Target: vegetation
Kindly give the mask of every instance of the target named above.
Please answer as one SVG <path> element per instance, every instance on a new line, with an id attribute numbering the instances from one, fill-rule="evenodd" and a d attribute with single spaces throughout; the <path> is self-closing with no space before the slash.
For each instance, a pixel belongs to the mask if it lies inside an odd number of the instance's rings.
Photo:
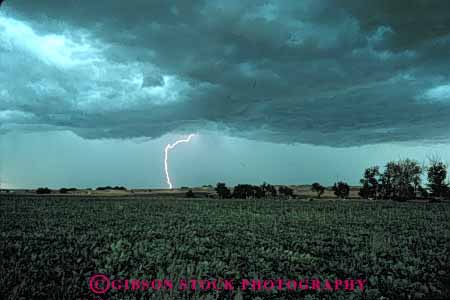
<path id="1" fill-rule="evenodd" d="M 188 198 L 195 198 L 195 194 L 193 193 L 192 189 L 190 189 L 186 192 L 185 197 Z"/>
<path id="2" fill-rule="evenodd" d="M 430 164 L 427 168 L 423 167 L 416 161 L 409 159 L 388 162 L 385 166 L 384 171 L 381 172 L 378 166 L 371 167 L 365 170 L 363 177 L 360 181 L 362 185 L 359 194 L 362 198 L 383 199 L 391 199 L 400 201 L 404 201 L 418 198 L 427 199 L 431 197 L 436 198 L 449 198 L 450 195 L 448 183 L 446 182 L 448 165 L 437 159 L 431 159 Z M 427 170 L 428 188 L 421 185 L 421 180 L 424 170 Z"/>
<path id="3" fill-rule="evenodd" d="M 58 191 L 62 194 L 65 194 L 70 192 L 74 192 L 78 190 L 75 188 L 62 188 Z"/>
<path id="4" fill-rule="evenodd" d="M 448 165 L 437 159 L 431 159 L 431 165 L 427 168 L 428 182 L 428 186 L 430 190 L 430 195 L 434 197 L 439 197 L 439 198 L 447 196 L 449 193 L 449 187 L 446 182 Z"/>
<path id="5" fill-rule="evenodd" d="M 432 201 L 439 201 L 443 199 L 450 199 L 450 188 L 447 180 L 448 170 L 448 165 L 437 158 L 431 158 L 429 166 L 422 166 L 417 161 L 409 159 L 388 162 L 382 170 L 379 166 L 373 166 L 365 169 L 360 182 L 359 196 L 364 199 L 388 199 L 402 201 L 417 199 L 426 199 Z M 278 188 L 265 182 L 261 185 L 239 184 L 231 188 L 227 187 L 226 183 L 220 181 L 214 189 L 220 199 L 257 199 L 280 198 L 289 199 L 301 196 L 301 194 L 295 194 L 293 189 L 287 186 L 278 186 Z M 344 199 L 350 197 L 350 187 L 348 183 L 344 182 L 336 182 L 331 188 L 337 198 Z M 311 190 L 317 194 L 317 198 L 321 198 L 327 189 L 319 183 L 316 182 L 311 185 Z M 110 190 L 115 190 L 128 191 L 124 186 L 105 186 L 95 188 L 99 191 Z M 184 186 L 179 189 L 188 192 L 184 193 L 186 197 L 194 197 L 192 190 L 188 186 Z M 74 188 L 60 188 L 59 193 L 65 194 L 71 192 L 78 191 Z M 36 190 L 36 194 L 48 194 L 52 191 L 47 188 L 40 188 Z M 427 183 L 422 186 L 422 177 L 425 171 L 427 176 Z M 212 185 L 203 185 L 203 188 L 212 188 Z"/>
<path id="6" fill-rule="evenodd" d="M 45 187 L 41 187 L 37 189 L 36 190 L 36 194 L 51 194 L 51 190 L 49 188 Z"/>
<path id="7" fill-rule="evenodd" d="M 364 173 L 363 179 L 359 180 L 362 185 L 359 194 L 362 198 L 370 199 L 368 198 L 377 198 L 378 191 L 379 189 L 380 173 L 378 165 L 373 167 L 367 168 Z"/>
<path id="8" fill-rule="evenodd" d="M 406 159 L 395 162 L 389 162 L 385 168 L 385 172 L 381 175 L 382 189 L 382 197 L 385 199 L 394 199 L 404 201 L 408 199 L 414 199 L 421 181 L 422 168 L 417 161 Z"/>
<path id="9" fill-rule="evenodd" d="M 283 196 L 291 198 L 292 197 L 294 197 L 293 189 L 292 189 L 287 186 L 280 186 L 278 189 L 279 194 Z"/>
<path id="10" fill-rule="evenodd" d="M 174 291 L 170 293 L 147 291 L 110 292 L 102 298 L 110 299 L 254 299 L 449 299 L 448 278 L 450 250 L 450 206 L 446 203 L 403 203 L 387 201 L 368 202 L 354 201 L 306 201 L 294 199 L 281 205 L 277 200 L 260 201 L 246 200 L 210 201 L 191 199 L 170 199 L 85 197 L 79 198 L 59 196 L 22 198 L 4 194 L 0 199 L 0 258 L 0 299 L 94 299 L 87 283 L 91 274 L 100 272 L 118 278 L 169 278 L 175 281 L 181 278 L 288 278 L 347 278 L 360 277 L 368 280 L 367 291 L 338 291 L 332 292 L 299 291 L 256 292 L 249 290 L 239 295 L 226 292 Z"/>
<path id="11" fill-rule="evenodd" d="M 246 184 L 238 184 L 238 185 L 234 187 L 232 195 L 233 198 L 242 199 L 255 198 L 259 199 L 265 197 L 266 194 L 262 187 Z"/>
<path id="12" fill-rule="evenodd" d="M 218 182 L 216 187 L 215 189 L 219 197 L 219 198 L 224 199 L 228 199 L 232 197 L 231 192 L 229 188 L 227 187 L 225 183 Z"/>
<path id="13" fill-rule="evenodd" d="M 82 197 L 44 196 L 53 192 L 48 188 L 38 188 L 35 193 L 45 195 L 38 198 L 5 194 L 0 196 L 0 258 L 0 299 L 58 299 L 93 298 L 88 285 L 89 275 L 98 272 L 121 278 L 169 278 L 175 281 L 182 278 L 233 278 L 237 280 L 245 278 L 362 278 L 368 280 L 369 285 L 366 291 L 322 293 L 304 290 L 300 292 L 285 290 L 270 293 L 250 290 L 234 295 L 224 292 L 174 291 L 170 293 L 133 291 L 126 294 L 111 291 L 105 296 L 109 299 L 141 298 L 162 299 L 425 299 L 450 299 L 449 277 L 450 237 L 450 206 L 441 199 L 450 197 L 447 164 L 434 158 L 426 168 L 412 159 L 387 162 L 382 170 L 378 165 L 367 168 L 363 173 L 359 195 L 367 199 L 390 199 L 402 201 L 420 198 L 439 203 L 400 203 L 389 201 L 304 201 L 295 199 L 297 195 L 291 187 L 285 186 L 239 184 L 231 189 L 219 181 L 215 188 L 219 198 L 229 201 L 198 201 L 193 191 L 187 187 L 183 190 L 184 199 L 126 197 Z M 344 199 L 350 197 L 350 186 L 344 182 L 337 182 L 331 187 L 337 197 Z M 310 188 L 319 198 L 325 193 L 325 187 L 316 182 Z M 127 190 L 120 186 L 105 186 L 96 190 Z M 77 189 L 62 188 L 58 191 L 63 194 Z M 427 174 L 427 183 L 422 186 L 422 175 Z M 273 201 L 284 198 L 293 199 L 289 201 Z M 248 201 L 263 198 L 267 201 Z"/>
<path id="14" fill-rule="evenodd" d="M 316 182 L 312 184 L 311 190 L 317 193 L 317 197 L 320 198 L 321 196 L 325 191 L 325 187 L 324 187 L 319 183 Z"/>
<path id="15" fill-rule="evenodd" d="M 261 186 L 262 191 L 263 191 L 265 196 L 268 197 L 268 196 L 272 197 L 276 197 L 278 193 L 277 194 L 277 190 L 275 186 L 268 184 L 265 181 Z"/>
<path id="16" fill-rule="evenodd" d="M 127 189 L 126 187 L 120 186 L 110 187 L 112 186 L 106 186 L 102 187 L 98 187 L 95 189 L 99 191 L 110 190 L 117 190 L 126 191 Z"/>
<path id="17" fill-rule="evenodd" d="M 339 198 L 346 199 L 344 198 L 348 198 L 350 191 L 350 186 L 346 183 L 341 181 L 336 183 L 335 183 L 332 188 L 332 191 L 333 189 L 335 195 Z"/>

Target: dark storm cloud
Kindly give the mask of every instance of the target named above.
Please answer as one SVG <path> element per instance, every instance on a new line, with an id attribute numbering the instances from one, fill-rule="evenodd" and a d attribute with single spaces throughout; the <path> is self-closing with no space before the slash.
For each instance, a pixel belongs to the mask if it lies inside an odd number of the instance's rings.
<path id="1" fill-rule="evenodd" d="M 450 3 L 446 1 L 180 1 L 68 1 L 32 1 L 7 1 L 0 19 L 0 84 L 0 129 L 7 130 L 18 127 L 49 127 L 69 129 L 86 138 L 114 137 L 123 138 L 143 136 L 154 138 L 173 131 L 219 128 L 233 135 L 282 143 L 300 142 L 341 146 L 397 141 L 447 141 L 449 137 L 450 95 L 450 14 Z"/>

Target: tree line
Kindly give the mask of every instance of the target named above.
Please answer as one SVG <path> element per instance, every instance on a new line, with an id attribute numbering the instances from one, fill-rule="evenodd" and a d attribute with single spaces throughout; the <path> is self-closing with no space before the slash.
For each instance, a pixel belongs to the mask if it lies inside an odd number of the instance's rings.
<path id="1" fill-rule="evenodd" d="M 275 186 L 265 183 L 261 185 L 239 184 L 234 187 L 232 191 L 226 185 L 226 183 L 220 182 L 216 184 L 215 190 L 220 198 L 222 199 L 239 198 L 237 199 L 258 198 L 256 199 L 271 197 L 284 197 L 289 198 L 294 197 L 294 193 L 293 189 L 287 186 L 279 186 L 277 189 Z"/>
<path id="2" fill-rule="evenodd" d="M 373 166 L 364 170 L 363 176 L 360 180 L 361 186 L 359 190 L 359 196 L 366 199 L 390 199 L 399 201 L 403 201 L 415 199 L 450 199 L 450 188 L 447 179 L 448 165 L 439 159 L 431 158 L 429 166 L 424 166 L 415 160 L 409 159 L 403 159 L 396 161 L 391 161 L 386 164 L 382 170 L 379 166 Z M 215 189 L 220 199 L 238 198 L 240 199 L 255 198 L 280 197 L 291 198 L 296 197 L 293 190 L 287 186 L 279 186 L 277 189 L 275 186 L 265 183 L 261 185 L 239 184 L 232 189 L 228 188 L 224 182 L 218 182 Z M 335 183 L 331 188 L 336 197 L 343 199 L 348 198 L 350 194 L 350 184 L 340 181 Z M 324 194 L 326 188 L 318 182 L 311 184 L 311 190 L 317 194 L 318 199 Z M 427 174 L 427 183 L 422 186 L 422 175 Z"/>
<path id="3" fill-rule="evenodd" d="M 360 180 L 359 197 L 367 199 L 390 199 L 400 201 L 404 201 L 414 199 L 429 199 L 433 200 L 450 199 L 450 190 L 449 183 L 447 179 L 448 169 L 448 165 L 438 158 L 434 157 L 429 159 L 429 166 L 421 165 L 418 161 L 410 159 L 403 159 L 396 161 L 390 161 L 382 169 L 378 166 L 373 166 L 365 169 Z M 226 186 L 225 182 L 218 182 L 215 188 L 219 198 L 224 199 L 236 198 L 240 199 L 255 198 L 296 198 L 293 188 L 283 185 L 278 187 L 264 182 L 262 185 L 238 184 L 232 189 Z M 343 199 L 348 198 L 350 194 L 350 185 L 342 180 L 334 183 L 331 189 L 334 193 L 336 197 Z M 320 198 L 327 189 L 317 181 L 311 185 L 311 190 L 317 194 L 317 198 Z M 107 186 L 95 188 L 98 190 L 121 190 L 126 191 L 126 187 L 118 186 L 113 187 Z M 47 188 L 37 188 L 36 194 L 48 194 L 52 191 Z M 68 189 L 63 187 L 59 193 L 66 193 L 77 190 L 74 188 Z M 189 198 L 196 197 L 190 188 L 185 196 Z M 427 182 L 422 184 L 423 175 L 426 175 Z M 188 189 L 186 186 L 181 189 Z"/>
<path id="4" fill-rule="evenodd" d="M 277 197 L 286 198 L 296 198 L 297 196 L 292 188 L 284 185 L 276 187 L 270 184 L 264 183 L 260 186 L 247 184 L 239 184 L 233 188 L 233 190 L 227 187 L 224 182 L 218 182 L 215 189 L 220 199 L 228 199 L 235 198 L 240 199 L 255 198 L 257 199 L 270 197 L 273 198 Z M 336 196 L 340 198 L 345 198 L 349 197 L 350 187 L 346 182 L 337 182 L 332 188 Z M 318 199 L 325 192 L 326 188 L 317 182 L 312 184 L 311 190 L 317 193 Z"/>
<path id="5" fill-rule="evenodd" d="M 388 162 L 382 171 L 379 166 L 374 166 L 366 169 L 360 182 L 361 186 L 359 194 L 362 198 L 371 199 L 390 199 L 402 201 L 419 198 L 426 199 L 437 199 L 450 198 L 450 189 L 447 179 L 448 165 L 439 159 L 431 158 L 429 166 L 422 166 L 417 161 L 409 159 Z M 422 177 L 425 173 L 427 177 L 427 182 L 422 186 Z"/>

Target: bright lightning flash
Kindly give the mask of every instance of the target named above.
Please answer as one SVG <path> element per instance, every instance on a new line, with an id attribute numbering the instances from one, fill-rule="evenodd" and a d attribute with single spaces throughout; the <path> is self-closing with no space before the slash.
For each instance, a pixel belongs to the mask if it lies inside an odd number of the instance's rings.
<path id="1" fill-rule="evenodd" d="M 166 178 L 167 184 L 168 184 L 170 189 L 174 188 L 173 187 L 169 174 L 168 167 L 168 158 L 169 150 L 170 150 L 176 147 L 178 144 L 183 143 L 187 143 L 196 135 L 194 134 L 190 134 L 186 139 L 178 140 L 175 143 L 171 144 L 167 144 L 165 148 L 165 157 L 164 162 Z"/>

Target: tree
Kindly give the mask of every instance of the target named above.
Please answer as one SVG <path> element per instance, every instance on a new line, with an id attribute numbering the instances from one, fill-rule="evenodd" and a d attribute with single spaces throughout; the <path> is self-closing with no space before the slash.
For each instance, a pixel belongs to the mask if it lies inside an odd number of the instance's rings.
<path id="1" fill-rule="evenodd" d="M 373 167 L 367 168 L 364 173 L 363 178 L 359 182 L 363 185 L 360 189 L 359 194 L 362 198 L 377 198 L 377 194 L 379 185 L 379 180 L 380 174 L 378 165 Z"/>
<path id="2" fill-rule="evenodd" d="M 244 199 L 245 199 L 257 196 L 256 195 L 256 191 L 252 185 L 248 184 L 238 184 L 238 185 L 234 187 L 232 196 L 233 198 Z"/>
<path id="3" fill-rule="evenodd" d="M 115 190 L 119 190 L 126 191 L 127 189 L 126 187 L 120 186 L 113 186 L 115 187 L 109 186 L 104 186 L 102 187 L 97 187 L 96 190 L 100 191 Z"/>
<path id="4" fill-rule="evenodd" d="M 407 159 L 405 160 L 400 160 L 399 163 L 401 172 L 400 189 L 400 193 L 399 198 L 403 200 L 408 199 L 412 199 L 416 198 L 416 192 L 421 182 L 421 176 L 423 172 L 423 168 L 418 162 L 414 160 Z"/>
<path id="5" fill-rule="evenodd" d="M 254 197 L 258 199 L 262 198 L 266 196 L 266 192 L 262 187 L 258 186 L 252 186 L 253 194 Z"/>
<path id="6" fill-rule="evenodd" d="M 193 193 L 192 189 L 190 189 L 186 192 L 185 197 L 188 198 L 195 198 L 195 194 Z"/>
<path id="7" fill-rule="evenodd" d="M 59 193 L 63 194 L 67 194 L 69 192 L 73 192 L 77 190 L 76 188 L 61 188 L 59 191 Z"/>
<path id="8" fill-rule="evenodd" d="M 387 163 L 384 172 L 380 177 L 380 183 L 379 189 L 381 196 L 385 199 L 392 199 L 401 200 L 412 199 L 416 197 L 416 190 L 417 192 L 421 181 L 421 176 L 423 169 L 417 161 L 408 159 L 400 160 L 396 162 L 392 161 Z"/>
<path id="9" fill-rule="evenodd" d="M 273 185 L 267 184 L 265 181 L 261 186 L 262 191 L 264 192 L 264 196 L 271 195 L 269 196 L 275 197 L 277 196 L 277 192 L 276 188 Z"/>
<path id="10" fill-rule="evenodd" d="M 316 182 L 312 184 L 311 190 L 317 193 L 317 196 L 319 199 L 324 192 L 325 190 L 325 187 L 324 187 L 319 183 Z"/>
<path id="11" fill-rule="evenodd" d="M 435 158 L 430 160 L 431 165 L 427 168 L 428 182 L 428 187 L 430 188 L 431 196 L 436 197 L 445 197 L 447 193 L 448 187 L 447 183 L 445 182 L 447 175 L 448 166 L 440 160 Z"/>
<path id="12" fill-rule="evenodd" d="M 218 182 L 216 187 L 215 189 L 219 197 L 219 198 L 223 199 L 227 199 L 231 198 L 231 192 L 229 188 L 227 187 L 225 183 Z"/>
<path id="13" fill-rule="evenodd" d="M 396 163 L 394 162 L 388 162 L 385 167 L 385 171 L 380 176 L 379 192 L 382 198 L 385 199 L 392 199 L 394 194 L 395 194 L 394 179 L 396 171 Z"/>
<path id="14" fill-rule="evenodd" d="M 429 192 L 426 190 L 428 189 L 426 189 L 421 186 L 418 187 L 418 191 L 420 194 L 421 198 L 426 199 L 428 199 L 430 196 Z"/>
<path id="15" fill-rule="evenodd" d="M 280 195 L 285 195 L 283 196 L 289 197 L 289 198 L 294 196 L 293 193 L 293 189 L 292 189 L 287 186 L 280 186 L 278 189 L 278 191 Z"/>
<path id="16" fill-rule="evenodd" d="M 340 181 L 340 182 L 335 183 L 332 188 L 333 191 L 336 196 L 343 199 L 348 197 L 350 192 L 350 188 L 348 184 Z"/>
<path id="17" fill-rule="evenodd" d="M 272 197 L 276 197 L 277 195 L 277 190 L 275 186 L 271 185 L 269 185 L 269 187 L 267 189 L 269 193 Z"/>
<path id="18" fill-rule="evenodd" d="M 37 189 L 36 192 L 38 194 L 51 194 L 51 190 L 49 188 L 45 187 L 43 188 L 41 187 Z"/>

